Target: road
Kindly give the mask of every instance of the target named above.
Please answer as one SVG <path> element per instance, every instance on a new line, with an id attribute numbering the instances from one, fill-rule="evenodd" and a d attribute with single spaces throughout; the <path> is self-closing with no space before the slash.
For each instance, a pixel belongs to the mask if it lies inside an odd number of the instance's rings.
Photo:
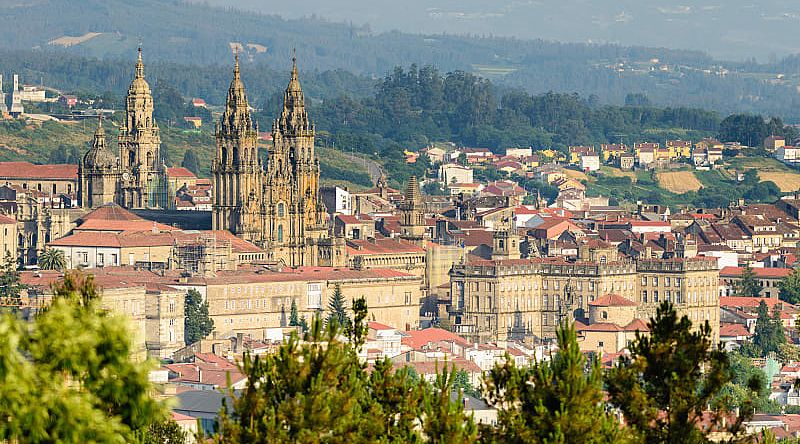
<path id="1" fill-rule="evenodd" d="M 339 154 L 355 164 L 361 165 L 365 169 L 366 169 L 371 178 L 372 183 L 375 183 L 383 173 L 383 170 L 379 163 L 371 159 L 366 158 L 366 156 L 358 154 L 354 154 L 338 151 Z"/>

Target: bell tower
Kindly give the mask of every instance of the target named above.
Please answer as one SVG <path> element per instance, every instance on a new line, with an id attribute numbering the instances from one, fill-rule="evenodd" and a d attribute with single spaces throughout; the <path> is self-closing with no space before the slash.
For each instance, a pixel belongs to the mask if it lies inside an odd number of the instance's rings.
<path id="1" fill-rule="evenodd" d="M 212 164 L 212 177 L 215 196 L 213 211 L 213 229 L 227 230 L 247 240 L 260 245 L 264 243 L 263 231 L 264 227 L 262 189 L 263 185 L 261 161 L 258 154 L 258 132 L 250 113 L 245 88 L 240 76 L 239 59 L 236 54 L 233 76 L 227 95 L 225 110 L 215 129 L 216 145 L 216 154 Z"/>
<path id="2" fill-rule="evenodd" d="M 120 164 L 122 173 L 120 204 L 127 208 L 166 208 L 167 199 L 165 170 L 160 153 L 161 142 L 159 129 L 153 117 L 154 106 L 151 90 L 145 78 L 141 47 L 139 47 L 134 79 L 129 88 L 126 99 L 126 120 L 120 128 L 118 139 Z"/>
<path id="3" fill-rule="evenodd" d="M 423 247 L 425 232 L 425 208 L 420 189 L 416 176 L 411 176 L 405 190 L 404 201 L 399 205 L 400 213 L 401 239 L 409 241 Z"/>
<path id="4" fill-rule="evenodd" d="M 79 205 L 84 208 L 94 208 L 117 201 L 117 187 L 120 177 L 118 158 L 107 148 L 105 131 L 102 125 L 102 117 L 100 117 L 91 147 L 84 156 L 78 167 L 78 174 L 79 178 L 78 187 Z"/>

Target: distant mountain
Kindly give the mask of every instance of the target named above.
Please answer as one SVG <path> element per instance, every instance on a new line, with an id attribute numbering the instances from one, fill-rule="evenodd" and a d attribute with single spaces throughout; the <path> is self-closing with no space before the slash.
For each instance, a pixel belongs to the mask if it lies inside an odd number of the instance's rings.
<path id="1" fill-rule="evenodd" d="M 770 65 L 719 63 L 705 52 L 610 44 L 558 43 L 550 41 L 503 38 L 373 31 L 370 26 L 331 22 L 315 17 L 293 19 L 172 0 L 9 0 L 0 3 L 0 47 L 16 50 L 48 52 L 116 60 L 132 61 L 140 41 L 149 60 L 184 66 L 230 65 L 234 48 L 242 53 L 243 64 L 285 72 L 295 47 L 302 71 L 343 69 L 362 76 L 380 78 L 396 66 L 433 64 L 441 71 L 464 70 L 488 77 L 503 88 L 521 88 L 533 93 L 552 91 L 575 92 L 602 102 L 622 104 L 629 93 L 644 93 L 655 104 L 670 106 L 698 106 L 724 112 L 747 111 L 779 115 L 791 121 L 800 121 L 800 99 L 796 89 L 800 82 L 800 69 L 786 73 L 774 70 L 796 64 Z M 542 30 L 561 24 L 579 42 L 593 27 L 581 21 L 602 9 L 591 1 L 534 2 L 498 0 L 495 6 L 528 21 L 533 30 L 543 21 L 553 21 Z M 374 0 L 382 7 L 383 21 L 397 20 L 399 27 L 423 5 L 430 5 L 429 15 L 460 18 L 471 23 L 490 22 L 500 18 L 489 15 L 477 21 L 488 4 L 487 0 L 458 1 L 452 0 L 393 2 Z M 699 6 L 689 4 L 689 13 L 633 15 L 633 21 L 645 20 L 651 35 L 667 35 L 677 43 L 691 34 L 693 28 L 679 18 L 693 15 Z M 321 13 L 332 10 L 331 4 L 341 5 L 341 12 L 365 3 L 351 0 L 322 3 L 316 0 L 310 2 L 286 2 L 302 14 L 307 5 L 319 4 Z M 731 0 L 718 12 L 740 17 L 743 13 L 728 4 L 740 4 L 743 0 Z M 722 16 L 707 16 L 713 9 L 702 12 L 701 23 L 713 23 Z M 238 0 L 234 5 L 256 7 L 261 1 Z M 20 68 L 0 59 L 0 72 Z M 632 0 L 622 0 L 618 4 L 644 8 Z M 93 80 L 104 74 L 101 70 L 84 74 Z M 375 7 L 351 16 L 354 23 Z M 710 26 L 716 33 L 729 32 L 726 27 Z M 37 74 L 22 59 L 22 68 L 33 75 Z M 739 27 L 739 35 L 748 36 L 749 28 Z M 668 15 L 667 26 L 654 18 Z M 191 89 L 176 85 L 185 94 L 192 93 Z M 562 22 L 563 17 L 574 17 L 570 24 Z M 87 67 L 77 67 L 72 71 L 85 72 Z M 643 24 L 631 29 L 640 33 Z M 45 65 L 39 71 L 48 72 Z"/>
<path id="2" fill-rule="evenodd" d="M 800 43 L 795 36 L 800 20 L 800 2 L 781 0 L 728 0 L 712 2 L 707 0 L 626 0 L 604 1 L 576 0 L 543 1 L 497 0 L 407 0 L 399 1 L 363 0 L 305 0 L 299 3 L 274 0 L 197 0 L 214 5 L 232 6 L 294 18 L 314 15 L 336 21 L 370 24 L 375 31 L 398 30 L 417 33 L 450 33 L 459 34 L 509 36 L 526 39 L 542 38 L 568 42 L 613 42 L 625 45 L 638 45 L 703 50 L 721 59 L 740 60 L 755 57 L 762 61 L 800 51 Z"/>

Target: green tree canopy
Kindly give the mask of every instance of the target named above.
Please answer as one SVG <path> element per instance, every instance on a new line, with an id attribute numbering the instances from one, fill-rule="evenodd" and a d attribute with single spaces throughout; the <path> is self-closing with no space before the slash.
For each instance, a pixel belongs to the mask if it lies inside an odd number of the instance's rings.
<path id="1" fill-rule="evenodd" d="M 185 296 L 185 302 L 184 311 L 185 315 L 184 332 L 184 340 L 187 345 L 192 344 L 206 337 L 214 328 L 214 323 L 209 314 L 207 301 L 204 302 L 201 294 L 196 289 L 190 289 Z"/>
<path id="2" fill-rule="evenodd" d="M 748 263 L 744 268 L 741 276 L 739 280 L 734 286 L 734 290 L 737 296 L 758 297 L 763 287 L 757 278 L 753 270 Z"/>
<path id="3" fill-rule="evenodd" d="M 492 369 L 485 381 L 488 402 L 498 408 L 498 428 L 484 428 L 481 432 L 485 442 L 500 443 L 571 443 L 576 442 L 599 443 L 614 443 L 626 441 L 626 437 L 614 417 L 606 412 L 603 404 L 602 379 L 603 373 L 598 361 L 594 360 L 588 365 L 579 347 L 574 327 L 562 325 L 557 332 L 559 351 L 549 362 L 541 362 L 529 367 L 516 367 L 510 359 Z"/>
<path id="4" fill-rule="evenodd" d="M 200 176 L 200 171 L 199 162 L 194 150 L 190 149 L 185 151 L 181 166 L 187 169 L 193 173 L 197 176 Z"/>
<path id="5" fill-rule="evenodd" d="M 656 315 L 649 323 L 650 336 L 639 335 L 630 348 L 631 356 L 623 359 L 608 375 L 607 384 L 611 402 L 621 410 L 629 427 L 647 443 L 708 443 L 707 435 L 711 430 L 699 427 L 704 412 L 723 387 L 731 381 L 730 363 L 727 354 L 712 343 L 711 328 L 707 321 L 694 330 L 691 321 L 685 316 L 679 318 L 671 302 L 663 302 L 657 310 Z M 722 428 L 721 418 L 711 418 L 715 428 Z M 717 405 L 716 410 L 724 413 L 724 409 Z M 736 428 L 741 424 L 738 420 L 732 427 Z"/>
<path id="6" fill-rule="evenodd" d="M 38 256 L 38 264 L 41 270 L 64 270 L 67 265 L 65 256 L 63 251 L 58 249 L 48 248 Z"/>
<path id="7" fill-rule="evenodd" d="M 97 292 L 92 279 L 68 273 L 62 283 L 55 285 L 53 303 L 29 324 L 7 315 L 0 318 L 0 394 L 0 440 L 16 442 L 133 442 L 138 432 L 165 418 L 165 411 L 150 395 L 152 389 L 148 380 L 147 366 L 133 361 L 130 334 L 124 319 L 98 308 Z"/>
<path id="8" fill-rule="evenodd" d="M 791 304 L 796 304 L 800 303 L 800 274 L 797 269 L 792 269 L 790 274 L 779 283 L 779 298 L 782 300 Z"/>

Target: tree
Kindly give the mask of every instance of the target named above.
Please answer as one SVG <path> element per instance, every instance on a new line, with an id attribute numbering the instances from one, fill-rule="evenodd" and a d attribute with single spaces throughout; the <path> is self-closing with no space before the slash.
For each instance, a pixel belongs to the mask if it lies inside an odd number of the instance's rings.
<path id="1" fill-rule="evenodd" d="M 331 296 L 328 307 L 329 313 L 327 321 L 329 323 L 337 323 L 345 332 L 349 329 L 351 322 L 350 317 L 348 316 L 344 298 L 339 284 L 336 284 L 332 295 Z"/>
<path id="2" fill-rule="evenodd" d="M 559 352 L 550 362 L 540 362 L 528 367 L 516 367 L 510 359 L 491 370 L 485 382 L 487 401 L 498 408 L 498 424 L 496 428 L 485 428 L 480 432 L 486 441 L 492 443 L 569 443 L 574 442 L 613 443 L 626 440 L 617 422 L 603 407 L 602 370 L 598 361 L 594 359 L 589 365 L 589 373 L 585 372 L 587 364 L 578 344 L 574 326 L 561 325 L 557 333 Z"/>
<path id="3" fill-rule="evenodd" d="M 757 297 L 759 296 L 763 288 L 756 276 L 753 270 L 748 263 L 744 268 L 741 276 L 739 280 L 734 286 L 734 290 L 738 296 Z"/>
<path id="4" fill-rule="evenodd" d="M 800 303 L 800 274 L 797 269 L 792 269 L 791 273 L 779 283 L 779 299 L 794 305 Z"/>
<path id="5" fill-rule="evenodd" d="M 786 342 L 783 330 L 783 325 L 780 316 L 780 312 L 777 306 L 774 307 L 772 317 L 770 317 L 768 308 L 766 303 L 762 300 L 759 304 L 757 311 L 757 317 L 755 331 L 753 338 L 753 344 L 760 353 L 760 356 L 763 357 L 771 353 L 778 353 L 780 350 L 780 346 Z"/>
<path id="6" fill-rule="evenodd" d="M 289 326 L 299 326 L 300 322 L 298 314 L 298 310 L 297 305 L 295 300 L 293 298 L 290 309 L 290 313 Z"/>
<path id="7" fill-rule="evenodd" d="M 685 316 L 679 318 L 671 302 L 663 302 L 648 325 L 650 336 L 639 335 L 630 347 L 631 356 L 622 358 L 618 366 L 611 370 L 607 378 L 607 385 L 612 404 L 620 409 L 632 431 L 640 435 L 645 443 L 707 443 L 707 434 L 722 427 L 721 417 L 716 415 L 711 418 L 712 427 L 700 428 L 700 422 L 711 401 L 732 378 L 728 355 L 712 343 L 712 332 L 708 321 L 694 330 L 691 321 Z M 714 406 L 716 413 L 727 413 L 723 406 Z M 731 426 L 734 433 L 741 424 L 740 418 Z"/>
<path id="8" fill-rule="evenodd" d="M 192 149 L 188 149 L 185 153 L 182 161 L 181 166 L 187 169 L 193 173 L 197 176 L 200 176 L 200 171 L 199 162 L 196 155 Z"/>
<path id="9" fill-rule="evenodd" d="M 40 269 L 45 270 L 64 270 L 67 265 L 65 256 L 63 250 L 58 249 L 48 248 L 38 256 L 38 264 Z"/>
<path id="10" fill-rule="evenodd" d="M 10 252 L 6 252 L 0 271 L 0 296 L 5 304 L 12 305 L 16 305 L 20 302 L 21 292 L 25 289 L 25 285 L 20 282 L 20 276 L 16 259 L 12 256 Z"/>
<path id="11" fill-rule="evenodd" d="M 0 329 L 3 339 L 0 343 L 0 415 L 4 419 L 0 425 L 0 440 L 6 442 L 134 442 L 137 434 L 154 423 L 165 419 L 166 413 L 162 406 L 149 395 L 153 390 L 148 380 L 148 365 L 137 362 L 131 357 L 139 351 L 131 349 L 130 333 L 125 319 L 100 309 L 97 290 L 91 277 L 69 272 L 53 289 L 54 297 L 50 306 L 29 323 L 7 316 L 0 317 Z"/>
<path id="12" fill-rule="evenodd" d="M 185 315 L 184 334 L 184 340 L 187 345 L 192 344 L 206 337 L 214 328 L 214 321 L 209 317 L 208 306 L 208 301 L 204 302 L 201 294 L 196 289 L 190 289 L 185 296 L 185 304 L 184 311 Z"/>
<path id="13" fill-rule="evenodd" d="M 141 440 L 142 444 L 186 444 L 187 434 L 174 420 L 168 419 L 169 420 L 154 422 L 140 435 L 143 435 Z"/>
<path id="14" fill-rule="evenodd" d="M 248 377 L 247 386 L 233 400 L 232 409 L 223 407 L 220 412 L 219 431 L 214 438 L 217 443 L 285 443 L 306 442 L 329 443 L 364 442 L 384 442 L 388 443 L 423 442 L 440 443 L 463 442 L 468 444 L 475 441 L 474 424 L 464 414 L 462 405 L 449 399 L 452 388 L 450 377 L 437 379 L 433 387 L 413 376 L 410 369 L 395 370 L 389 359 L 376 362 L 371 374 L 366 373 L 366 367 L 358 357 L 358 349 L 365 339 L 366 301 L 361 297 L 353 302 L 353 324 L 347 342 L 343 342 L 341 326 L 336 322 L 324 323 L 320 317 L 316 317 L 302 343 L 295 333 L 276 353 L 263 356 L 244 356 L 242 370 Z"/>

